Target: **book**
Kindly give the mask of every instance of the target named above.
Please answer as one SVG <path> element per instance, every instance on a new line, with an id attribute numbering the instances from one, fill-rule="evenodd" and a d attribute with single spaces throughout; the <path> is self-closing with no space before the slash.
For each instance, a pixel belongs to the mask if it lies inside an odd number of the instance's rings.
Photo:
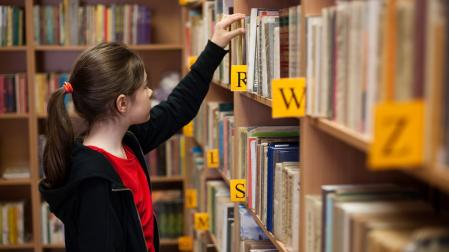
<path id="1" fill-rule="evenodd" d="M 2 233 L 1 244 L 4 245 L 16 245 L 23 244 L 28 241 L 28 237 L 25 233 L 25 222 L 24 217 L 25 201 L 12 201 L 10 202 L 2 202 L 0 205 L 1 220 L 2 226 L 0 227 L 2 230 L 1 235 Z"/>
<path id="2" fill-rule="evenodd" d="M 103 42 L 118 42 L 128 44 L 150 44 L 152 41 L 151 30 L 152 32 L 152 12 L 149 6 L 133 4 L 112 4 L 80 5 L 79 0 L 64 0 L 61 4 L 53 5 L 33 5 L 34 39 L 38 44 L 49 45 L 91 45 Z"/>
<path id="3" fill-rule="evenodd" d="M 175 239 L 183 234 L 183 207 L 184 203 L 181 194 L 181 190 L 155 190 L 157 191 L 152 191 L 152 195 L 155 212 L 158 224 L 160 237 L 163 239 Z"/>
<path id="4" fill-rule="evenodd" d="M 12 6 L 4 5 L 0 7 L 0 47 L 13 46 L 21 46 L 25 45 L 25 41 L 23 32 L 24 30 L 24 8 L 20 6 Z"/>
<path id="5" fill-rule="evenodd" d="M 27 98 L 28 94 L 26 80 L 26 73 L 18 73 L 16 74 L 0 74 L 0 113 L 26 113 L 29 111 Z"/>

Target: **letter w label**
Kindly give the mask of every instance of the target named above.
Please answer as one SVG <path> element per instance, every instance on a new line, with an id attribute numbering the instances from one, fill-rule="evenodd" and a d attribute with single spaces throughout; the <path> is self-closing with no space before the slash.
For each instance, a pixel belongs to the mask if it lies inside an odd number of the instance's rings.
<path id="1" fill-rule="evenodd" d="M 273 95 L 272 108 L 272 118 L 293 117 L 303 117 L 305 114 L 306 94 L 305 83 L 305 78 L 285 78 L 281 79 L 277 79 L 272 81 L 272 91 Z"/>

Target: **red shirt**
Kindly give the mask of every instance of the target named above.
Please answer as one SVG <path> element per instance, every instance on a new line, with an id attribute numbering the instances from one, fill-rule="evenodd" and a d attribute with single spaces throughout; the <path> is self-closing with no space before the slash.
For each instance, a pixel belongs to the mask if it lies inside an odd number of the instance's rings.
<path id="1" fill-rule="evenodd" d="M 134 198 L 134 202 L 137 208 L 148 249 L 148 251 L 153 252 L 155 251 L 153 242 L 154 238 L 154 229 L 153 210 L 151 193 L 149 187 L 145 174 L 136 156 L 128 146 L 124 146 L 127 159 L 120 158 L 100 148 L 93 146 L 88 146 L 88 147 L 105 155 L 112 164 L 122 181 L 124 185 L 132 191 Z"/>

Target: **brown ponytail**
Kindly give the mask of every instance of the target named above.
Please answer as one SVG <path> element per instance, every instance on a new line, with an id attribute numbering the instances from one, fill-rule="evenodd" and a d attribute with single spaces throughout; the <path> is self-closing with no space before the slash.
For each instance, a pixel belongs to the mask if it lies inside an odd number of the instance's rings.
<path id="1" fill-rule="evenodd" d="M 117 114 L 115 103 L 116 99 L 121 93 L 132 97 L 136 90 L 144 84 L 145 67 L 141 58 L 124 45 L 117 43 L 100 43 L 82 53 L 76 61 L 71 73 L 69 81 L 73 87 L 72 99 L 76 111 L 87 123 L 88 129 L 98 121 L 114 119 Z M 48 103 L 48 115 L 47 126 L 48 138 L 44 153 L 44 162 L 45 182 L 48 187 L 58 187 L 66 182 L 70 169 L 70 159 L 72 146 L 74 142 L 74 131 L 67 111 L 64 105 L 64 88 L 53 93 Z"/>
<path id="2" fill-rule="evenodd" d="M 67 111 L 65 107 L 64 100 L 65 92 L 62 87 L 52 94 L 49 100 L 47 108 L 48 115 L 47 126 L 47 143 L 44 150 L 44 161 L 43 159 L 44 171 L 46 176 L 45 181 L 48 186 L 52 187 L 56 187 L 60 185 L 65 181 L 70 165 L 69 163 L 74 136 L 73 128 Z"/>

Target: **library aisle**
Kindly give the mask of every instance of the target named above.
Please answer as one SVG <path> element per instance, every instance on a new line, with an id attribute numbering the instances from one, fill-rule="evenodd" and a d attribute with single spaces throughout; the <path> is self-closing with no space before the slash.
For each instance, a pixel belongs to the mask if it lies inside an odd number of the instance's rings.
<path id="1" fill-rule="evenodd" d="M 195 119 L 163 144 L 145 156 L 150 168 L 153 203 L 161 238 L 160 251 L 231 252 L 281 251 L 286 252 L 449 252 L 449 85 L 449 63 L 449 3 L 444 0 L 216 0 L 0 0 L 0 251 L 50 252 L 64 250 L 64 225 L 52 213 L 38 191 L 38 183 L 44 176 L 42 159 L 46 138 L 47 103 L 49 96 L 67 80 L 74 62 L 83 50 L 104 41 L 124 43 L 144 60 L 153 94 L 152 105 L 164 100 L 169 93 L 196 60 L 221 19 L 235 12 L 247 15 L 228 29 L 244 28 L 246 34 L 233 39 L 227 48 L 228 52 L 215 73 L 207 95 Z M 68 98 L 65 103 L 79 132 L 83 129 Z"/>

